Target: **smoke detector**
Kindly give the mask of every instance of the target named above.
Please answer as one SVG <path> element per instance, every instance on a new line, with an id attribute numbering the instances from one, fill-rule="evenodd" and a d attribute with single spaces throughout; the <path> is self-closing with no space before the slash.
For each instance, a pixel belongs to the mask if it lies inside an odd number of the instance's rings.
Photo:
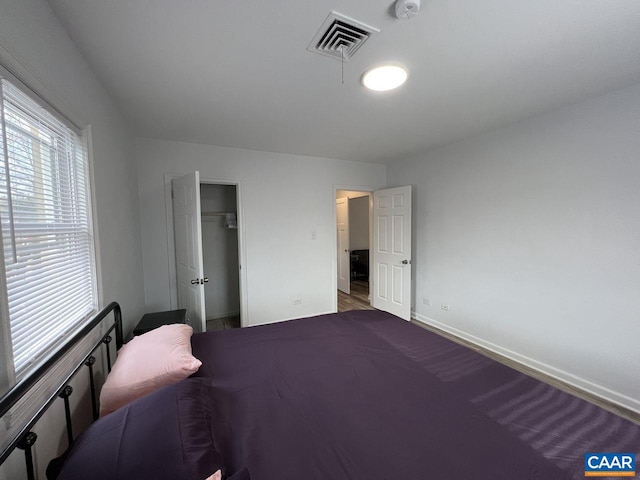
<path id="1" fill-rule="evenodd" d="M 397 0 L 395 4 L 395 13 L 397 18 L 402 19 L 410 19 L 414 17 L 419 11 L 420 7 L 420 0 Z"/>

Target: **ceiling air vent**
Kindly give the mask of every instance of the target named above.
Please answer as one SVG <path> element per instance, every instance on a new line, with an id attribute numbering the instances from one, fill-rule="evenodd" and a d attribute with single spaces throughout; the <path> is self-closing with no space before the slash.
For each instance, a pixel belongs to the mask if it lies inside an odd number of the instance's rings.
<path id="1" fill-rule="evenodd" d="M 344 56 L 344 61 L 348 61 L 354 55 L 373 33 L 380 32 L 375 28 L 345 16 L 334 11 L 332 11 L 329 15 L 316 35 L 309 45 L 307 50 L 317 53 L 342 61 Z"/>

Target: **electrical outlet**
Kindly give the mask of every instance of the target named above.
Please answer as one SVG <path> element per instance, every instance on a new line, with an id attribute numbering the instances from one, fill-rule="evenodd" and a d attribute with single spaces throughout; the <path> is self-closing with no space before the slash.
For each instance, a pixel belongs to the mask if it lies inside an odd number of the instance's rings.
<path id="1" fill-rule="evenodd" d="M 441 304 L 441 309 L 446 311 L 450 311 L 450 305 L 446 304 Z"/>
<path id="2" fill-rule="evenodd" d="M 422 301 L 423 304 L 427 306 L 431 306 L 431 302 L 430 299 L 426 298 L 423 298 Z"/>
<path id="3" fill-rule="evenodd" d="M 300 298 L 296 298 L 294 299 L 293 300 L 293 305 L 301 305 L 302 303 L 302 299 Z"/>

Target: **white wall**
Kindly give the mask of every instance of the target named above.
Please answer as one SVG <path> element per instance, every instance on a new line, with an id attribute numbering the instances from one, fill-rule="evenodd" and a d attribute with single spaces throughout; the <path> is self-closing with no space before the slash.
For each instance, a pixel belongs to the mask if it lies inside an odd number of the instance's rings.
<path id="1" fill-rule="evenodd" d="M 368 195 L 361 197 L 349 199 L 349 250 L 369 250 L 370 245 L 369 232 L 370 234 L 369 221 L 370 214 L 369 209 L 370 200 Z"/>
<path id="2" fill-rule="evenodd" d="M 243 324 L 252 325 L 332 311 L 336 309 L 335 215 L 335 187 L 377 188 L 386 184 L 386 168 L 380 165 L 185 143 L 143 139 L 136 141 L 140 198 L 146 307 L 149 311 L 169 309 L 171 297 L 165 199 L 164 174 L 182 174 L 199 169 L 202 179 L 240 181 L 241 205 L 238 221 L 243 223 L 246 264 L 242 265 L 246 280 L 247 309 Z M 293 305 L 293 299 L 302 299 L 302 305 Z"/>
<path id="3" fill-rule="evenodd" d="M 336 199 L 341 198 L 347 197 L 350 199 L 360 198 L 365 196 L 369 196 L 370 193 L 367 191 L 358 191 L 340 190 L 336 190 Z"/>
<path id="4" fill-rule="evenodd" d="M 132 139 L 123 120 L 91 70 L 45 2 L 38 0 L 3 0 L 0 18 L 0 61 L 18 74 L 28 84 L 81 127 L 91 126 L 93 172 L 95 183 L 94 191 L 102 289 L 105 304 L 115 300 L 121 304 L 128 328 L 138 319 L 143 310 L 142 265 L 139 220 L 136 171 L 132 161 Z"/>
<path id="5" fill-rule="evenodd" d="M 210 280 L 204 285 L 205 295 L 205 306 L 207 319 L 224 317 L 238 314 L 240 310 L 239 285 L 238 230 L 225 228 L 226 216 L 203 216 L 202 223 L 202 238 L 204 275 Z M 201 212 L 222 212 L 237 213 L 236 198 L 236 187 L 232 185 L 221 185 L 201 184 Z"/>
<path id="6" fill-rule="evenodd" d="M 128 331 L 143 312 L 142 264 L 139 225 L 136 171 L 131 162 L 132 140 L 123 121 L 98 81 L 46 3 L 40 0 L 3 0 L 0 10 L 0 62 L 81 127 L 91 125 L 92 134 L 94 187 L 96 217 L 103 304 L 116 300 L 121 304 Z M 36 429 L 42 439 L 37 442 L 36 454 L 41 470 L 49 459 L 41 451 L 58 452 L 65 447 L 64 442 L 58 442 L 59 435 L 50 431 L 57 424 L 61 429 L 60 412 L 56 410 L 46 416 Z M 0 478 L 15 480 L 24 478 L 23 456 L 18 452 L 0 469 Z M 72 403 L 85 393 L 81 385 L 76 385 Z"/>
<path id="7" fill-rule="evenodd" d="M 461 142 L 388 168 L 388 185 L 415 185 L 414 216 L 415 317 L 464 336 L 640 412 L 640 384 L 638 380 L 640 324 L 640 85 L 635 86 Z M 450 304 L 451 311 L 441 311 L 441 304 Z"/>

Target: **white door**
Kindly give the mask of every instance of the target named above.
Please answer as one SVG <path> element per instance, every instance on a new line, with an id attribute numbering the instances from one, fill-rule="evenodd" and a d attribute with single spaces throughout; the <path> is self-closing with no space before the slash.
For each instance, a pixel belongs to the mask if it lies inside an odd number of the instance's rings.
<path id="1" fill-rule="evenodd" d="M 410 321 L 411 298 L 411 186 L 404 186 L 374 192 L 373 231 L 373 292 L 371 292 L 374 308 L 385 311 Z"/>
<path id="2" fill-rule="evenodd" d="M 206 331 L 206 323 L 203 264 L 201 226 L 200 185 L 199 173 L 197 171 L 172 180 L 172 188 L 176 259 L 177 292 L 179 309 L 186 309 L 188 322 L 196 332 Z"/>
<path id="3" fill-rule="evenodd" d="M 338 289 L 346 294 L 350 294 L 350 278 L 351 274 L 350 269 L 349 229 L 348 197 L 336 199 L 337 245 L 337 281 Z"/>

